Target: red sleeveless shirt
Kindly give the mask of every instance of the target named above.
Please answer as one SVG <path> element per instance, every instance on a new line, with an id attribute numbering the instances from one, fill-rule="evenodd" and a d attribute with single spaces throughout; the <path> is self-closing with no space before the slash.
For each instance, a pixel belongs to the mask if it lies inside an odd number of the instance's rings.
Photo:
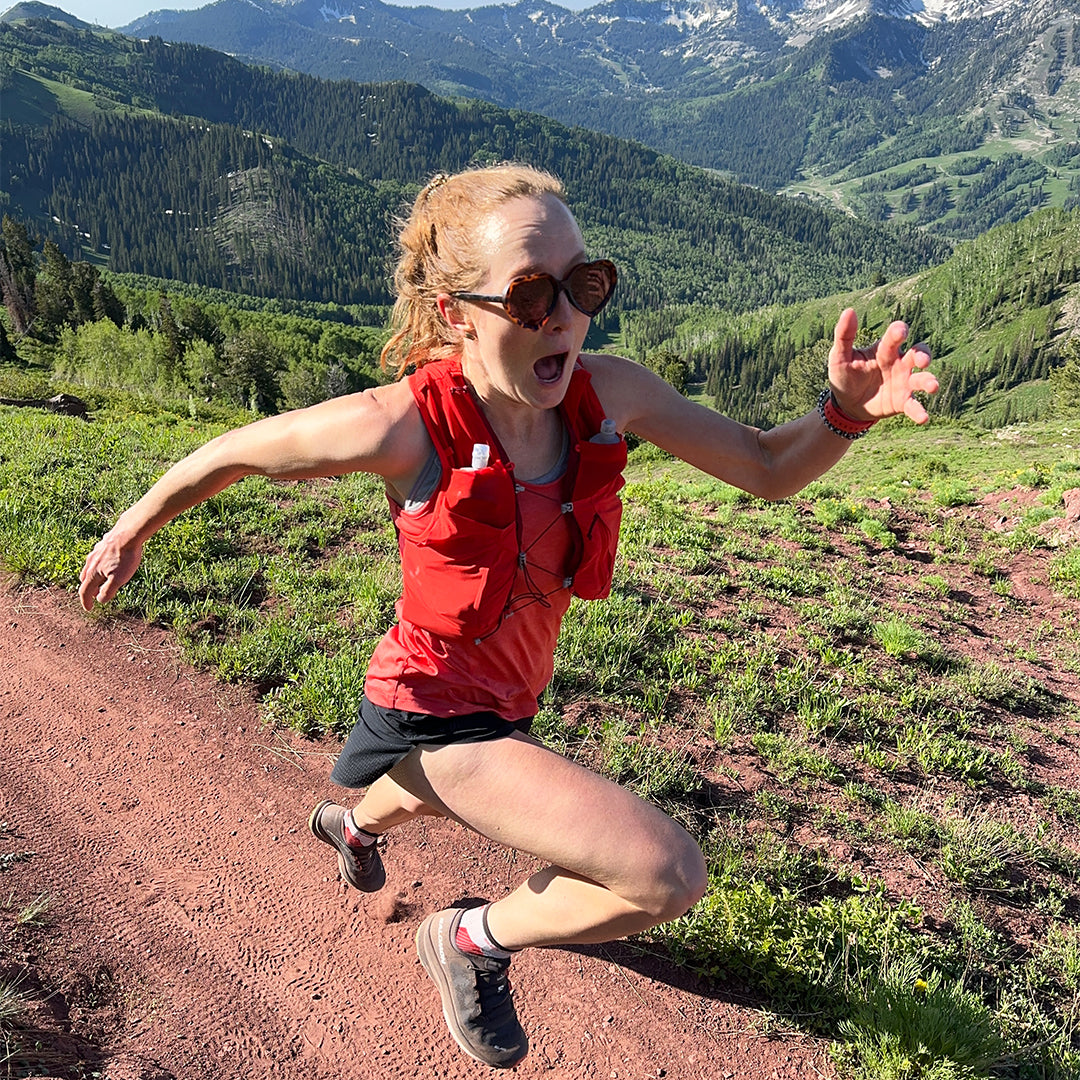
<path id="1" fill-rule="evenodd" d="M 535 485 L 519 482 L 455 360 L 431 362 L 409 377 L 410 386 L 440 460 L 441 476 L 437 490 L 420 510 L 408 512 L 391 499 L 403 569 L 403 594 L 397 605 L 398 621 L 375 649 L 364 690 L 376 705 L 445 716 L 487 710 L 514 721 L 535 714 L 537 697 L 551 678 L 556 638 L 572 594 L 588 599 L 605 597 L 610 589 L 621 511 L 619 495 L 626 458 L 626 443 L 594 444 L 587 440 L 598 431 L 604 414 L 584 368 L 576 367 L 560 411 L 570 438 L 566 474 L 550 484 Z M 471 470 L 472 446 L 479 441 L 491 446 L 491 459 L 487 468 Z"/>

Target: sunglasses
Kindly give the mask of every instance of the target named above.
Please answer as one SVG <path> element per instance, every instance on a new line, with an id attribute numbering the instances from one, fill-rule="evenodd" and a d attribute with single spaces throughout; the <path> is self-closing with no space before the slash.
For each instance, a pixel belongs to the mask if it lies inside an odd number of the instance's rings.
<path id="1" fill-rule="evenodd" d="M 555 309 L 560 293 L 565 293 L 570 304 L 577 310 L 590 317 L 597 315 L 610 299 L 617 281 L 616 265 L 606 259 L 576 264 L 562 281 L 547 273 L 523 275 L 512 279 L 501 296 L 464 292 L 456 292 L 449 294 L 456 299 L 500 303 L 511 320 L 526 329 L 537 330 L 545 325 Z"/>

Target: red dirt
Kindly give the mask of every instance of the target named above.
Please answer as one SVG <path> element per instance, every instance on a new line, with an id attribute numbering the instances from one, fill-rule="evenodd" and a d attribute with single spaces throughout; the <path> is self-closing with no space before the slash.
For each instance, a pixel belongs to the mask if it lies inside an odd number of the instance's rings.
<path id="1" fill-rule="evenodd" d="M 383 892 L 369 898 L 339 883 L 334 853 L 308 836 L 306 815 L 320 797 L 348 798 L 327 780 L 336 746 L 262 728 L 253 701 L 184 665 L 167 633 L 141 624 L 87 620 L 69 595 L 55 591 L 9 591 L 0 587 L 0 869 L 1 982 L 17 976 L 32 999 L 28 1021 L 37 1068 L 18 1075 L 134 1080 L 464 1078 L 491 1074 L 458 1050 L 444 1027 L 435 990 L 417 962 L 412 937 L 421 917 L 467 895 L 500 898 L 528 873 L 532 862 L 444 821 L 418 821 L 393 832 L 386 852 L 389 880 Z M 763 1035 L 751 1009 L 625 943 L 525 952 L 512 966 L 519 1010 L 533 1044 L 519 1077 L 715 1080 L 722 1078 L 805 1078 L 832 1074 L 820 1043 L 797 1034 Z M 49 899 L 43 926 L 15 926 L 15 915 L 42 894 Z"/>

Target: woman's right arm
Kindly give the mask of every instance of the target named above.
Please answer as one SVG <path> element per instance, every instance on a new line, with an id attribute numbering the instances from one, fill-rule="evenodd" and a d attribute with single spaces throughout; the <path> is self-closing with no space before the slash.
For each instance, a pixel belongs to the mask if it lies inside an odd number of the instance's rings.
<path id="1" fill-rule="evenodd" d="M 80 574 L 80 601 L 86 610 L 112 599 L 137 570 L 146 540 L 181 512 L 206 500 L 246 475 L 261 475 L 278 479 L 301 479 L 363 471 L 383 476 L 399 489 L 407 489 L 429 453 L 430 443 L 406 382 L 337 398 L 308 408 L 269 417 L 218 436 L 171 467 L 138 501 L 122 513 L 113 527 L 91 551 Z"/>

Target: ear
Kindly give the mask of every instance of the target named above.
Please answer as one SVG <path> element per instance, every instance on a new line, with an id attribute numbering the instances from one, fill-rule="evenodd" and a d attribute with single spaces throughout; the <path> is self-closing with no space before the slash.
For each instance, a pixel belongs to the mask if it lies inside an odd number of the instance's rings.
<path id="1" fill-rule="evenodd" d="M 436 303 L 441 316 L 448 325 L 467 339 L 475 339 L 475 329 L 465 310 L 448 293 L 439 293 L 436 298 Z"/>

